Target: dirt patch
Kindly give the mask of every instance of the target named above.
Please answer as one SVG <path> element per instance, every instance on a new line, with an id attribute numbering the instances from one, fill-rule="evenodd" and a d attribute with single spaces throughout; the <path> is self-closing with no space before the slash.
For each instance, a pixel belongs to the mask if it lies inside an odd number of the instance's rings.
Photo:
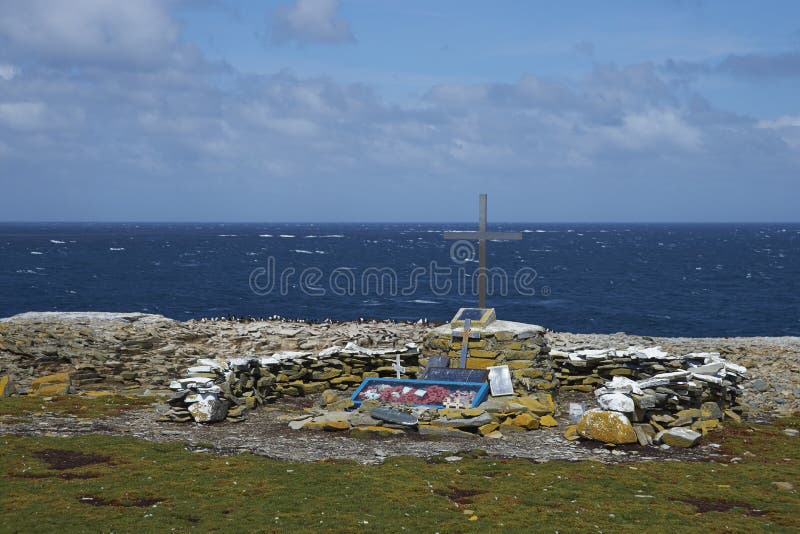
<path id="1" fill-rule="evenodd" d="M 32 473 L 9 473 L 9 476 L 13 478 L 35 479 L 58 478 L 64 480 L 71 480 L 76 479 L 83 480 L 87 479 L 98 478 L 100 475 L 96 473 L 40 473 L 36 474 Z"/>
<path id="2" fill-rule="evenodd" d="M 91 495 L 85 495 L 78 498 L 80 503 L 95 506 L 130 507 L 149 507 L 165 501 L 165 498 L 147 496 L 149 497 L 137 497 L 123 500 L 121 499 L 105 499 L 107 498 Z"/>
<path id="3" fill-rule="evenodd" d="M 47 463 L 50 469 L 63 470 L 101 463 L 107 463 L 111 460 L 110 456 L 87 454 L 77 451 L 73 451 L 58 449 L 46 449 L 31 453 L 34 457 L 42 460 Z"/>
<path id="4" fill-rule="evenodd" d="M 757 517 L 766 515 L 768 511 L 753 508 L 747 503 L 736 501 L 729 501 L 709 499 L 691 498 L 683 499 L 670 499 L 674 502 L 682 502 L 694 506 L 697 513 L 720 512 L 725 512 L 741 510 L 744 515 L 753 516 Z"/>
<path id="5" fill-rule="evenodd" d="M 448 498 L 448 499 L 453 502 L 461 505 L 473 503 L 471 498 L 484 492 L 473 490 L 467 490 L 456 488 L 449 488 L 445 490 L 433 490 L 435 494 Z"/>

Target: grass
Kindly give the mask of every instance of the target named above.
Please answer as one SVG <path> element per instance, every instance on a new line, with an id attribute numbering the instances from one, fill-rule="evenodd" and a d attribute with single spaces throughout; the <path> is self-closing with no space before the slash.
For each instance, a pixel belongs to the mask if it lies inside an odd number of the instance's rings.
<path id="1" fill-rule="evenodd" d="M 147 531 L 276 532 L 318 530 L 342 532 L 556 532 L 637 532 L 677 527 L 683 532 L 795 532 L 800 530 L 800 500 L 797 491 L 778 490 L 771 482 L 786 481 L 800 486 L 800 438 L 786 436 L 781 429 L 800 426 L 800 420 L 793 418 L 762 426 L 733 425 L 713 437 L 725 455 L 725 462 L 644 462 L 608 465 L 597 462 L 553 462 L 537 464 L 525 460 L 488 458 L 475 451 L 457 462 L 406 457 L 390 458 L 381 466 L 364 466 L 346 461 L 291 463 L 244 454 L 233 456 L 189 452 L 180 444 L 159 444 L 121 437 L 94 435 L 71 438 L 0 436 L 0 507 L 3 511 L 2 531 L 128 532 Z"/>
<path id="2" fill-rule="evenodd" d="M 20 420 L 24 418 L 45 413 L 60 415 L 70 415 L 80 418 L 93 418 L 118 415 L 123 411 L 138 409 L 151 405 L 159 399 L 151 396 L 133 396 L 111 395 L 94 398 L 72 395 L 57 396 L 48 398 L 26 395 L 0 398 L 0 422 L 6 422 Z"/>

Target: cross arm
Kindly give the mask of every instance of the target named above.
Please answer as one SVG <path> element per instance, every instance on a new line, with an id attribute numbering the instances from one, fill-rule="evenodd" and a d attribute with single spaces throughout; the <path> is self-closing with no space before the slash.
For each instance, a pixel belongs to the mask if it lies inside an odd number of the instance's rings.
<path id="1" fill-rule="evenodd" d="M 523 238 L 522 233 L 516 232 L 487 232 L 465 231 L 444 232 L 444 239 L 449 240 L 480 240 L 484 239 L 489 240 L 520 240 Z"/>

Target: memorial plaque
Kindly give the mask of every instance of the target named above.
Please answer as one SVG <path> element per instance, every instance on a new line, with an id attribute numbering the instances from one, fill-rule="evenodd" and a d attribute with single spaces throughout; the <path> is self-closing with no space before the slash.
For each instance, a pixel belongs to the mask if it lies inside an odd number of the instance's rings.
<path id="1" fill-rule="evenodd" d="M 510 373 L 508 366 L 505 365 L 501 366 L 493 366 L 487 367 L 489 377 L 490 389 L 492 396 L 514 395 L 514 391 Z"/>
<path id="2" fill-rule="evenodd" d="M 432 381 L 445 381 L 462 382 L 479 383 L 486 382 L 489 372 L 485 369 L 446 368 L 442 367 L 437 367 L 426 370 L 425 380 Z"/>
<path id="3" fill-rule="evenodd" d="M 464 326 L 465 321 L 470 320 L 473 328 L 481 328 L 486 326 L 495 321 L 496 317 L 496 313 L 494 308 L 460 308 L 451 321 L 450 324 L 452 328 L 459 328 Z"/>
<path id="4" fill-rule="evenodd" d="M 449 360 L 450 360 L 448 356 L 431 356 L 423 372 L 420 377 L 422 379 L 427 379 L 429 371 L 434 368 L 447 368 L 449 365 Z"/>
<path id="5" fill-rule="evenodd" d="M 478 321 L 484 316 L 485 310 L 478 308 L 464 308 L 460 310 L 460 313 L 456 316 L 455 320 L 462 320 L 469 319 L 473 321 Z"/>

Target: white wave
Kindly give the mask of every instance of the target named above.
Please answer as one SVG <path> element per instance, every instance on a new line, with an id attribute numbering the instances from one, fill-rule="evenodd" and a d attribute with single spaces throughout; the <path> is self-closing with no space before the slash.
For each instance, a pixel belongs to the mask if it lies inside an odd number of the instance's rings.
<path id="1" fill-rule="evenodd" d="M 23 269 L 25 270 L 19 269 L 21 270 L 16 270 L 16 273 L 21 274 L 27 274 L 44 276 L 44 274 L 30 269 Z"/>
<path id="2" fill-rule="evenodd" d="M 299 249 L 294 249 L 293 251 L 297 253 L 306 254 L 313 254 L 313 252 L 307 250 Z"/>
<path id="3" fill-rule="evenodd" d="M 307 235 L 303 237 L 306 238 L 315 238 L 319 236 L 314 235 Z"/>
<path id="4" fill-rule="evenodd" d="M 112 251 L 123 251 L 126 249 L 122 247 L 110 247 L 109 250 Z"/>
<path id="5" fill-rule="evenodd" d="M 314 253 L 319 254 L 327 254 L 327 252 L 326 251 L 316 250 L 315 249 Z"/>
<path id="6" fill-rule="evenodd" d="M 43 252 L 35 251 L 31 251 L 30 254 L 33 255 L 43 255 Z"/>
<path id="7" fill-rule="evenodd" d="M 51 239 L 50 242 L 54 244 L 65 244 L 65 242 L 64 241 Z"/>
<path id="8" fill-rule="evenodd" d="M 318 236 L 321 238 L 342 238 L 345 236 L 341 234 L 330 234 L 328 235 L 324 235 Z"/>
<path id="9" fill-rule="evenodd" d="M 282 234 L 278 236 L 282 238 L 292 238 L 296 237 L 294 235 L 286 234 Z"/>
<path id="10" fill-rule="evenodd" d="M 408 301 L 412 303 L 425 304 L 440 304 L 438 303 L 440 302 L 436 301 L 421 299 L 415 299 L 415 300 Z"/>
<path id="11" fill-rule="evenodd" d="M 218 234 L 218 237 L 237 237 L 237 235 L 235 234 Z"/>
<path id="12" fill-rule="evenodd" d="M 274 236 L 271 234 L 259 234 L 259 237 L 265 238 L 272 237 Z"/>

